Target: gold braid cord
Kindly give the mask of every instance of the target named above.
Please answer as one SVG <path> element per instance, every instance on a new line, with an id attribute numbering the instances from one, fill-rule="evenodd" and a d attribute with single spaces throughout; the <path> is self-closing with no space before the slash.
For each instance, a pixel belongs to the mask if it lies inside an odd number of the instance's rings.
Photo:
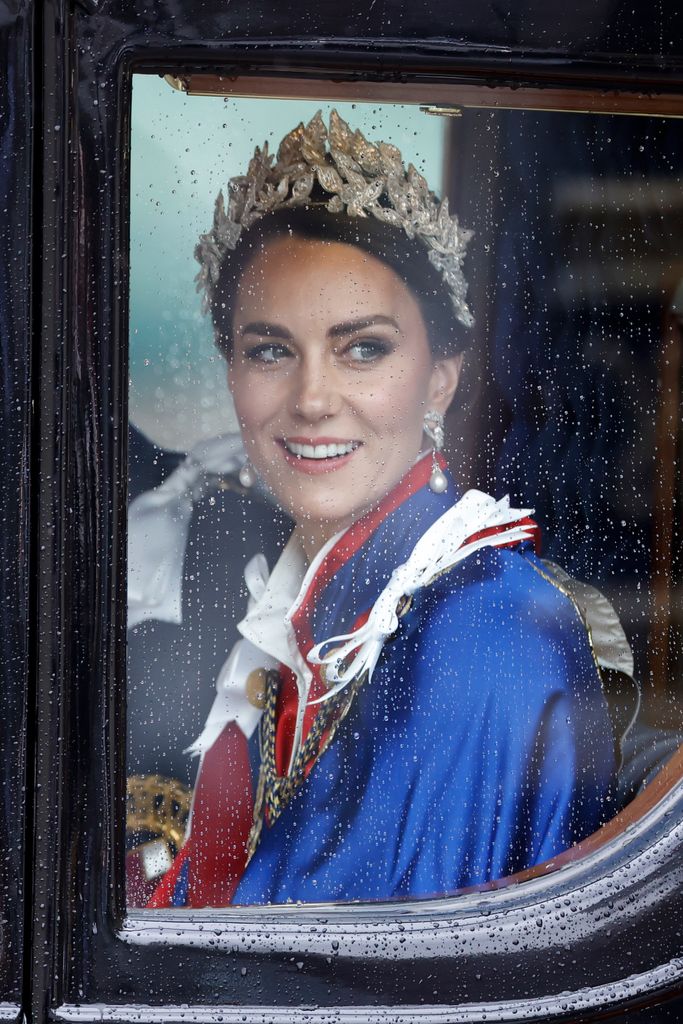
<path id="1" fill-rule="evenodd" d="M 272 826 L 288 805 L 305 780 L 307 766 L 322 755 L 332 741 L 339 725 L 348 713 L 358 691 L 367 679 L 367 673 L 363 674 L 338 695 L 321 706 L 306 738 L 299 750 L 289 773 L 285 776 L 278 775 L 275 762 L 276 705 L 281 680 L 278 671 L 268 671 L 266 682 L 266 702 L 260 726 L 261 765 L 254 807 L 254 817 L 247 847 L 247 864 L 252 857 L 259 843 L 266 814 L 268 827 Z"/>

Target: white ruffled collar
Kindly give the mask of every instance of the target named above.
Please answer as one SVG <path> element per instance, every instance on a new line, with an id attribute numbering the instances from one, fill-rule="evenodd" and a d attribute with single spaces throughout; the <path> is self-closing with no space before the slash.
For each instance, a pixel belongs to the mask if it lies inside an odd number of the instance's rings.
<path id="1" fill-rule="evenodd" d="M 306 597 L 321 564 L 347 531 L 340 531 L 323 546 L 308 567 L 300 539 L 295 529 L 270 575 L 265 558 L 261 555 L 255 556 L 245 568 L 245 581 L 250 597 L 247 614 L 237 627 L 244 640 L 274 660 L 290 668 L 295 677 L 298 691 L 298 708 L 293 747 L 293 756 L 299 744 L 303 727 L 303 719 L 313 676 L 305 657 L 299 648 L 292 623 L 294 616 Z"/>
<path id="2" fill-rule="evenodd" d="M 271 573 L 263 554 L 254 555 L 245 568 L 244 577 L 249 596 L 247 614 L 236 626 L 242 637 L 235 645 L 219 673 L 216 683 L 217 695 L 202 732 L 186 752 L 200 755 L 210 747 L 228 722 L 235 721 L 248 738 L 253 734 L 262 712 L 249 703 L 246 694 L 246 678 L 256 668 L 270 669 L 282 664 L 290 668 L 295 678 L 299 695 L 297 720 L 292 757 L 298 746 L 312 678 L 312 672 L 297 644 L 292 619 L 307 594 L 322 561 L 343 535 L 344 530 L 331 538 L 308 566 L 299 537 L 294 530 Z"/>

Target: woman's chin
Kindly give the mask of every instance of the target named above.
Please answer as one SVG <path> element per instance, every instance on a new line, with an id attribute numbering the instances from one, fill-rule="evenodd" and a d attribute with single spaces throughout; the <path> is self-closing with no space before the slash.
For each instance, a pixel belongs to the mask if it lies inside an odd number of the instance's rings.
<path id="1" fill-rule="evenodd" d="M 365 492 L 349 492 L 348 488 L 335 488 L 333 493 L 322 494 L 320 489 L 309 489 L 301 487 L 295 492 L 280 496 L 279 501 L 303 533 L 309 532 L 321 536 L 326 540 L 346 529 L 362 517 L 385 497 L 385 492 L 375 487 Z"/>
<path id="2" fill-rule="evenodd" d="M 289 510 L 292 518 L 299 528 L 304 531 L 314 529 L 318 532 L 322 529 L 325 535 L 329 538 L 347 527 L 363 514 L 365 507 L 356 508 L 331 502 L 308 502 L 304 503 L 300 500 L 296 502 L 291 502 Z"/>
<path id="3" fill-rule="evenodd" d="M 362 457 L 367 454 L 362 448 L 345 456 L 332 460 L 298 459 L 292 463 L 291 458 L 281 458 L 278 464 L 261 467 L 261 475 L 277 502 L 303 530 L 315 524 L 327 524 L 325 531 L 328 537 L 348 527 L 384 498 L 400 480 L 404 466 L 396 466 L 394 474 L 386 471 L 390 468 Z"/>

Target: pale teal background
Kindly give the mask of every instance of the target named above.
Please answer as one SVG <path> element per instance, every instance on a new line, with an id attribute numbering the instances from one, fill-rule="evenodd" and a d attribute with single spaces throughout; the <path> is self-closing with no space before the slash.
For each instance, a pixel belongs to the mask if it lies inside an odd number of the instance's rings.
<path id="1" fill-rule="evenodd" d="M 225 382 L 225 363 L 214 351 L 209 320 L 201 314 L 194 282 L 197 266 L 192 255 L 196 239 L 211 226 L 215 197 L 231 176 L 244 172 L 255 147 L 267 140 L 275 148 L 283 135 L 302 120 L 307 121 L 321 108 L 325 119 L 334 106 L 353 128 L 359 127 L 370 140 L 382 139 L 400 147 L 406 163 L 413 162 L 437 193 L 442 191 L 444 120 L 422 113 L 417 106 L 212 97 L 190 97 L 177 91 L 157 76 L 137 75 L 133 85 L 131 158 L 130 417 L 150 438 L 165 447 L 186 450 L 197 440 L 235 429 L 234 413 Z"/>

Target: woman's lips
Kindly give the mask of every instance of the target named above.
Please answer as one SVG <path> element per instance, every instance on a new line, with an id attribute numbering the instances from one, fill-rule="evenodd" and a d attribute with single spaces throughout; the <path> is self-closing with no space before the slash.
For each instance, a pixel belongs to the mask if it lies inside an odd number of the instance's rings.
<path id="1" fill-rule="evenodd" d="M 322 437 L 313 439 L 296 437 L 278 438 L 277 440 L 286 462 L 298 471 L 313 475 L 335 471 L 348 463 L 360 446 L 362 442 L 329 437 Z"/>

